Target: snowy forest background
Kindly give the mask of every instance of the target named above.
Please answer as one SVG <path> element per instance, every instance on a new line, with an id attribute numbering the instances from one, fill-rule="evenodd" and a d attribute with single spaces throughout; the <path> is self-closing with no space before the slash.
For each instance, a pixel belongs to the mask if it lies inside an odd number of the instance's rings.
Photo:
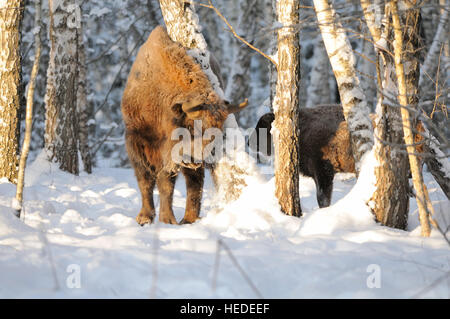
<path id="1" fill-rule="evenodd" d="M 90 143 L 97 163 L 115 167 L 129 167 L 127 156 L 124 146 L 124 129 L 120 111 L 121 99 L 129 71 L 139 48 L 146 40 L 152 29 L 158 25 L 164 25 L 158 0 L 140 0 L 100 1 L 82 1 L 82 17 L 87 59 L 88 98 Z M 255 127 L 258 118 L 269 110 L 270 88 L 270 65 L 264 57 L 249 48 L 233 36 L 225 24 L 211 9 L 198 6 L 197 10 L 209 48 L 219 61 L 227 93 L 229 75 L 239 71 L 244 77 L 243 86 L 237 97 L 249 97 L 250 107 L 237 117 L 242 128 Z M 308 107 L 320 104 L 340 102 L 336 84 L 321 37 L 311 0 L 301 1 L 300 20 L 301 64 L 300 105 Z M 274 26 L 274 14 L 271 0 L 216 0 L 214 4 L 243 37 L 262 51 L 271 54 L 276 47 L 276 36 Z M 357 60 L 356 67 L 372 111 L 376 109 L 376 67 L 368 59 L 374 60 L 375 53 L 372 45 L 367 39 L 371 37 L 365 23 L 359 1 L 336 1 L 335 7 L 348 34 Z M 43 53 L 36 88 L 36 102 L 30 160 L 34 159 L 39 151 L 44 147 L 46 75 L 49 57 L 49 47 L 48 36 L 43 36 Z M 22 32 L 23 84 L 27 84 L 33 63 L 34 19 L 34 6 L 32 1 L 26 0 Z M 421 5 L 425 48 L 423 54 L 428 51 L 437 30 L 441 7 L 438 0 L 425 2 Z M 450 133 L 447 117 L 441 106 L 448 105 L 448 75 L 449 62 L 441 62 L 437 92 L 441 96 L 433 118 L 448 137 Z M 243 55 L 250 62 L 247 70 L 233 70 L 234 58 Z M 48 2 L 43 0 L 43 24 L 48 27 Z M 434 104 L 427 109 L 431 114 Z M 22 131 L 26 125 L 21 125 Z"/>
<path id="2" fill-rule="evenodd" d="M 87 124 L 94 167 L 92 174 L 85 173 L 80 159 L 78 176 L 65 172 L 47 158 L 44 150 L 47 79 L 50 49 L 48 1 L 43 1 L 42 22 L 43 26 L 42 53 L 36 83 L 32 140 L 26 175 L 21 220 L 13 204 L 17 186 L 6 178 L 0 179 L 0 297 L 170 298 L 450 298 L 450 268 L 448 238 L 450 227 L 450 200 L 428 170 L 424 168 L 424 181 L 442 233 L 433 228 L 430 237 L 423 237 L 416 198 L 409 193 L 406 229 L 386 227 L 376 221 L 367 203 L 374 190 L 374 156 L 370 155 L 358 178 L 352 172 L 335 175 L 331 207 L 320 209 L 317 204 L 315 184 L 311 178 L 300 176 L 299 189 L 303 216 L 299 218 L 283 214 L 275 194 L 276 189 L 273 166 L 246 165 L 246 186 L 237 200 L 225 203 L 219 202 L 210 174 L 206 175 L 200 220 L 192 225 L 169 225 L 159 222 L 143 227 L 138 226 L 135 219 L 141 204 L 138 187 L 125 150 L 124 129 L 120 105 L 129 72 L 139 48 L 157 25 L 164 25 L 159 2 L 155 0 L 80 0 L 84 48 L 86 53 Z M 241 128 L 254 128 L 260 116 L 271 110 L 276 78 L 268 60 L 236 39 L 224 22 L 209 8 L 195 6 L 208 47 L 220 63 L 226 96 L 235 102 L 249 98 L 250 106 L 236 116 Z M 324 46 L 312 0 L 301 0 L 299 25 L 301 46 L 299 107 L 308 107 L 328 103 L 341 103 L 336 81 Z M 266 54 L 272 55 L 276 52 L 278 28 L 272 0 L 213 0 L 215 6 L 242 37 Z M 371 112 L 375 112 L 377 100 L 377 77 L 374 48 L 359 0 L 331 0 L 350 41 L 356 61 L 356 69 Z M 436 126 L 428 127 L 441 143 L 442 151 L 448 153 L 450 130 L 448 118 L 450 61 L 447 41 L 433 61 L 436 72 L 422 81 L 420 104 Z M 35 1 L 25 0 L 20 43 L 22 66 L 21 137 L 25 129 L 25 94 L 34 60 L 35 22 Z M 419 1 L 422 19 L 420 61 L 423 63 L 437 33 L 443 12 L 447 12 L 444 35 L 448 33 L 448 0 Z M 178 178 L 174 195 L 173 207 L 177 220 L 181 220 L 185 210 L 186 193 L 184 179 Z M 448 157 L 442 156 L 441 172 L 447 180 Z M 233 78 L 239 78 L 238 89 L 232 87 Z"/>

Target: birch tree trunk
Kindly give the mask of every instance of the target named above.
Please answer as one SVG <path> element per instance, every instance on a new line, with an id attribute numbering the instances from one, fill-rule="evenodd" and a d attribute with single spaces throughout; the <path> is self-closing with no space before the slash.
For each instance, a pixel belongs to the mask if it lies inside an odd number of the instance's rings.
<path id="1" fill-rule="evenodd" d="M 167 29 L 168 33 L 172 40 L 178 42 L 186 48 L 188 52 L 201 66 L 203 70 L 208 77 L 214 89 L 221 98 L 225 98 L 223 89 L 218 78 L 211 69 L 210 60 L 210 54 L 207 48 L 206 42 L 202 34 L 194 4 L 189 1 L 183 0 L 160 0 L 160 5 L 162 13 Z M 245 179 L 249 176 L 255 174 L 255 169 L 250 158 L 243 148 L 231 149 L 227 148 L 222 159 L 214 167 L 212 174 L 217 193 L 217 202 L 224 203 L 237 199 L 246 185 Z M 233 132 L 232 137 L 238 135 L 243 137 L 239 130 L 235 117 L 231 113 L 224 124 L 224 129 L 228 132 Z M 228 144 L 224 140 L 224 145 Z"/>
<path id="2" fill-rule="evenodd" d="M 19 122 L 21 68 L 20 43 L 20 28 L 23 15 L 24 0 L 4 0 L 0 2 L 0 110 L 0 178 L 6 177 L 11 182 L 16 183 L 17 179 L 18 165 L 19 130 L 20 120 Z"/>
<path id="3" fill-rule="evenodd" d="M 416 194 L 416 198 L 419 211 L 419 217 L 422 229 L 422 236 L 428 237 L 431 231 L 430 227 L 429 220 L 434 214 L 433 207 L 429 198 L 428 191 L 423 179 L 422 173 L 418 157 L 415 155 L 416 151 L 414 144 L 413 123 L 413 117 L 410 112 L 406 107 L 415 108 L 410 103 L 417 99 L 416 92 L 408 91 L 408 88 L 417 90 L 418 74 L 416 72 L 415 88 L 411 78 L 410 72 L 405 73 L 403 60 L 406 56 L 405 63 L 411 63 L 413 59 L 407 58 L 412 54 L 417 54 L 417 46 L 414 38 L 418 36 L 416 27 L 419 14 L 418 10 L 412 8 L 416 1 L 412 1 L 408 3 L 405 1 L 401 4 L 409 10 L 405 17 L 406 25 L 402 28 L 397 6 L 398 2 L 395 0 L 391 2 L 393 27 L 395 35 L 394 42 L 395 65 L 398 82 L 398 98 L 401 106 L 401 110 L 403 125 L 404 137 L 408 154 L 413 183 Z M 408 41 L 404 47 L 404 34 L 401 29 L 405 29 L 405 34 Z M 405 46 L 409 52 L 405 55 Z M 410 70 L 411 65 L 408 65 L 408 70 Z"/>
<path id="4" fill-rule="evenodd" d="M 397 91 L 395 67 L 391 53 L 393 49 L 391 45 L 393 37 L 393 32 L 390 22 L 390 15 L 388 7 L 385 11 L 381 1 L 376 1 L 373 5 L 368 1 L 362 0 L 361 4 L 363 8 L 365 18 L 373 39 L 376 44 L 378 81 L 379 90 L 377 106 L 377 116 L 375 130 L 374 155 L 376 160 L 375 173 L 375 190 L 371 198 L 369 205 L 377 221 L 387 226 L 406 230 L 409 208 L 408 187 L 408 167 L 407 156 L 403 151 L 402 145 L 404 144 L 401 114 L 396 102 Z"/>
<path id="5" fill-rule="evenodd" d="M 25 124 L 26 122 L 25 135 L 20 160 L 18 174 L 18 179 L 16 191 L 16 200 L 15 209 L 17 210 L 19 219 L 22 210 L 23 202 L 23 194 L 25 175 L 25 170 L 30 146 L 32 129 L 35 84 L 37 75 L 39 71 L 39 66 L 41 54 L 41 37 L 43 32 L 41 18 L 42 4 L 42 0 L 35 0 L 35 28 L 37 28 L 35 35 L 35 54 L 33 66 L 28 87 L 26 105 L 26 117 Z"/>
<path id="6" fill-rule="evenodd" d="M 79 127 L 78 135 L 79 141 L 79 149 L 84 168 L 87 173 L 92 173 L 92 160 L 91 151 L 89 145 L 89 131 L 88 122 L 92 115 L 92 110 L 89 109 L 87 98 L 86 75 L 86 57 L 83 33 L 82 21 L 80 21 L 79 27 L 77 30 L 77 59 L 78 57 L 77 66 L 78 75 L 77 90 L 77 108 Z"/>
<path id="7" fill-rule="evenodd" d="M 372 149 L 373 143 L 373 130 L 371 121 L 369 115 L 370 111 L 368 107 L 365 95 L 361 88 L 360 83 L 355 70 L 355 60 L 351 45 L 346 34 L 345 30 L 340 22 L 334 9 L 328 0 L 314 0 L 314 7 L 322 36 L 333 71 L 336 78 L 344 114 L 349 130 L 355 164 L 358 173 L 361 166 L 361 161 L 366 153 Z"/>
<path id="8" fill-rule="evenodd" d="M 46 110 L 46 121 L 45 146 L 49 160 L 53 161 L 59 164 L 60 169 L 76 175 L 79 173 L 78 160 L 78 130 L 77 107 L 77 49 L 78 45 L 77 40 L 77 33 L 76 0 L 65 0 L 59 1 L 53 0 L 49 0 L 50 24 L 50 39 L 51 43 L 49 67 L 47 77 Z"/>
<path id="9" fill-rule="evenodd" d="M 272 131 L 274 136 L 275 154 L 275 194 L 284 213 L 288 215 L 301 217 L 301 209 L 299 191 L 299 149 L 300 145 L 299 118 L 300 51 L 299 38 L 299 34 L 296 26 L 299 21 L 299 0 L 278 0 L 276 9 L 277 9 L 278 22 L 282 25 L 278 31 L 278 74 L 276 92 L 273 108 L 274 108 L 275 118 Z"/>

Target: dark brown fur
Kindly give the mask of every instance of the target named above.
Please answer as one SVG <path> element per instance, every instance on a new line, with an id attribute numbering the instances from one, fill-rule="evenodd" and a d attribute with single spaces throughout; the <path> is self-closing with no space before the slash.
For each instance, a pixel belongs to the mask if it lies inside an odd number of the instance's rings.
<path id="1" fill-rule="evenodd" d="M 304 108 L 300 110 L 299 118 L 300 124 L 300 172 L 306 176 L 312 177 L 315 181 L 317 194 L 317 200 L 320 207 L 330 206 L 334 175 L 338 172 L 355 172 L 355 165 L 351 150 L 348 129 L 343 114 L 341 105 L 325 105 L 312 108 Z M 275 119 L 273 113 L 268 113 L 261 117 L 256 127 L 256 134 L 259 135 L 258 128 L 264 128 L 270 133 L 272 121 Z M 270 157 L 271 153 L 270 147 L 272 143 L 270 134 L 267 135 L 269 139 L 267 143 L 269 149 L 265 150 L 257 150 Z"/>
<path id="2" fill-rule="evenodd" d="M 299 115 L 300 127 L 300 171 L 303 175 L 314 178 L 316 189 L 316 193 L 317 201 L 320 207 L 326 207 L 330 205 L 332 192 L 334 175 L 339 172 L 355 173 L 355 164 L 350 143 L 350 138 L 347 125 L 340 105 L 324 105 L 311 108 L 302 108 Z M 260 118 L 256 126 L 258 159 L 261 152 L 264 156 L 271 156 L 272 139 L 270 133 L 272 123 L 274 119 L 274 113 L 267 113 Z M 417 144 L 416 149 L 419 154 L 424 152 L 422 141 L 423 137 L 418 133 L 414 139 Z M 261 134 L 267 137 L 267 149 L 259 149 Z M 422 123 L 418 122 L 416 128 L 419 133 L 424 131 Z M 376 114 L 369 114 L 374 128 L 375 122 Z M 260 128 L 267 130 L 259 131 Z"/>
<path id="3" fill-rule="evenodd" d="M 122 112 L 126 130 L 126 146 L 130 161 L 134 169 L 142 196 L 142 208 L 136 219 L 139 224 L 152 223 L 155 216 L 155 208 L 153 198 L 154 185 L 158 186 L 160 197 L 160 222 L 177 224 L 172 209 L 174 186 L 177 174 L 181 170 L 186 179 L 187 191 L 186 211 L 182 223 L 192 223 L 198 219 L 202 194 L 204 175 L 204 168 L 202 164 L 187 164 L 182 167 L 171 160 L 171 150 L 178 141 L 171 141 L 172 131 L 179 127 L 192 128 L 194 123 L 191 115 L 184 112 L 181 105 L 186 102 L 201 106 L 199 111 L 195 112 L 197 117 L 202 120 L 204 130 L 213 126 L 221 129 L 227 116 L 227 105 L 214 91 L 211 84 L 199 65 L 188 55 L 183 47 L 171 40 L 163 27 L 157 27 L 151 34 L 146 43 L 142 46 L 132 67 L 122 99 Z"/>

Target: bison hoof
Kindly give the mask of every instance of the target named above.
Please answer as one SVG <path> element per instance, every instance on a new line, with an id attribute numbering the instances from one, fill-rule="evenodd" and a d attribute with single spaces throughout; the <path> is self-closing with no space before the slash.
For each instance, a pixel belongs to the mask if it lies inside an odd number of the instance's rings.
<path id="1" fill-rule="evenodd" d="M 146 214 L 140 213 L 136 218 L 137 223 L 142 226 L 146 225 L 144 224 L 149 224 L 153 223 L 154 217 L 154 216 Z"/>
<path id="2" fill-rule="evenodd" d="M 192 224 L 199 220 L 201 218 L 197 217 L 195 218 L 183 218 L 180 223 L 180 225 L 188 224 Z"/>
<path id="3" fill-rule="evenodd" d="M 178 224 L 174 216 L 164 216 L 160 215 L 159 220 L 162 223 L 176 225 Z"/>

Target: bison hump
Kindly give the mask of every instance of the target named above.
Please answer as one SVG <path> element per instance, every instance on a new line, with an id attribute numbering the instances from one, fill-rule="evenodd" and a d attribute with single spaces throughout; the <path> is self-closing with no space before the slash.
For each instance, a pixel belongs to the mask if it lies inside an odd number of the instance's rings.
<path id="1" fill-rule="evenodd" d="M 171 40 L 164 27 L 159 26 L 153 30 L 146 42 L 140 50 L 132 69 L 133 76 L 140 79 L 134 84 L 140 89 L 145 88 L 147 92 L 153 92 L 156 96 L 153 98 L 162 97 L 166 98 L 163 105 L 167 106 L 166 103 L 173 104 L 175 99 L 179 103 L 195 98 L 202 97 L 205 102 L 215 93 L 206 75 L 201 68 L 181 45 Z"/>

